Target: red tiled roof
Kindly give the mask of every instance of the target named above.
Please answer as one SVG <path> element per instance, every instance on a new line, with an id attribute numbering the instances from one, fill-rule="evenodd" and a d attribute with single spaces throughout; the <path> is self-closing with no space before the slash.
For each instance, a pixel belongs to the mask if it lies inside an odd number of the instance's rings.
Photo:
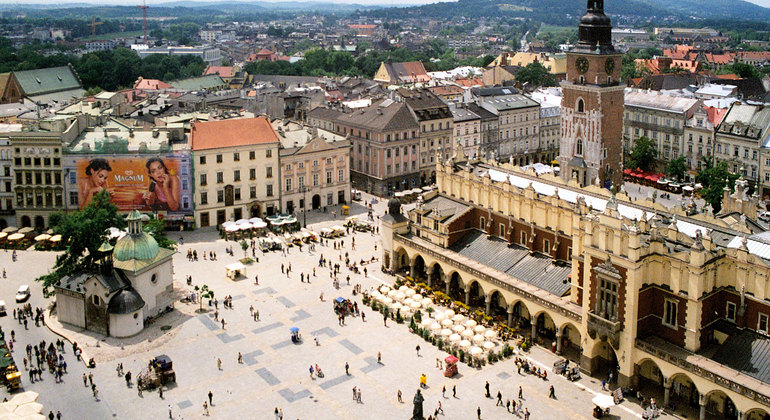
<path id="1" fill-rule="evenodd" d="M 255 54 L 258 56 L 266 55 L 270 55 L 274 54 L 271 50 L 264 48 Z"/>
<path id="2" fill-rule="evenodd" d="M 703 108 L 707 111 L 707 117 L 710 123 L 716 126 L 719 124 L 726 113 L 728 109 L 707 106 Z"/>
<path id="3" fill-rule="evenodd" d="M 204 73 L 204 75 L 218 75 L 222 77 L 233 77 L 233 66 L 209 66 Z"/>
<path id="4" fill-rule="evenodd" d="M 438 96 L 447 95 L 458 95 L 463 93 L 465 91 L 461 87 L 452 85 L 442 85 L 440 86 L 434 86 L 428 88 L 431 92 Z"/>
<path id="5" fill-rule="evenodd" d="M 723 74 L 721 75 L 720 75 L 715 76 L 720 79 L 727 80 L 738 80 L 742 78 L 737 75 L 733 74 Z"/>
<path id="6" fill-rule="evenodd" d="M 160 80 L 156 79 L 146 79 L 140 78 L 134 87 L 135 89 L 146 90 L 153 90 L 168 89 L 172 88 L 172 86 Z"/>
<path id="7" fill-rule="evenodd" d="M 196 122 L 191 129 L 191 136 L 192 150 L 203 150 L 246 145 L 270 143 L 279 141 L 278 137 L 269 121 L 263 117 L 256 118 L 234 119 L 206 122 Z"/>

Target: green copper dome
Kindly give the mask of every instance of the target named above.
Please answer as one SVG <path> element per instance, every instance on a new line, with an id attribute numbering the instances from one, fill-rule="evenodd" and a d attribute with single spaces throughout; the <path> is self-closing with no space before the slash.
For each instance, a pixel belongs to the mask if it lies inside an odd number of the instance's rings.
<path id="1" fill-rule="evenodd" d="M 118 261 L 142 260 L 146 260 L 155 258 L 159 251 L 159 247 L 156 241 L 153 237 L 142 230 L 142 216 L 138 211 L 134 210 L 127 216 L 128 228 L 128 234 L 117 241 L 113 251 L 113 258 Z"/>

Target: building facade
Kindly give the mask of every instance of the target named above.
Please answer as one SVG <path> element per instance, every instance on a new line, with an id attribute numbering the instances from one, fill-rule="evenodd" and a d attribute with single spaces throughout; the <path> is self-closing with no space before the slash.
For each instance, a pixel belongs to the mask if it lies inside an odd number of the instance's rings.
<path id="1" fill-rule="evenodd" d="M 451 149 L 453 117 L 447 104 L 429 90 L 425 89 L 408 90 L 401 88 L 398 93 L 415 116 L 420 127 L 419 135 L 420 139 L 419 155 L 420 181 L 421 185 L 427 185 L 435 182 L 435 163 L 436 153 L 439 149 L 447 151 Z"/>
<path id="2" fill-rule="evenodd" d="M 279 172 L 279 139 L 274 129 L 264 117 L 194 123 L 190 133 L 195 182 L 195 218 L 197 227 L 218 226 L 229 220 L 233 221 L 244 218 L 261 217 L 274 214 L 280 209 Z"/>
<path id="3" fill-rule="evenodd" d="M 724 161 L 728 163 L 728 169 L 734 173 L 741 172 L 754 186 L 760 182 L 759 174 L 764 171 L 760 168 L 760 164 L 764 164 L 760 158 L 761 146 L 766 142 L 767 136 L 770 132 L 770 106 L 733 103 L 717 127 L 715 135 L 716 147 L 715 158 L 719 161 Z"/>
<path id="4" fill-rule="evenodd" d="M 562 119 L 560 153 L 559 160 L 562 178 L 566 180 L 576 178 L 581 186 L 599 182 L 602 186 L 620 185 L 622 177 L 622 143 L 623 87 L 620 83 L 622 55 L 615 50 L 612 44 L 610 19 L 603 13 L 603 1 L 589 1 L 587 13 L 581 18 L 578 32 L 579 38 L 578 45 L 567 53 L 567 77 L 562 83 Z"/>
<path id="5" fill-rule="evenodd" d="M 44 230 L 48 225 L 48 219 L 51 214 L 64 209 L 64 193 L 62 175 L 62 134 L 55 132 L 20 132 L 8 134 L 13 153 L 13 162 L 15 182 L 14 188 L 16 203 L 16 226 L 23 227 L 33 227 L 38 230 Z"/>
<path id="6" fill-rule="evenodd" d="M 686 123 L 684 133 L 685 144 L 684 149 L 688 167 L 692 169 L 701 169 L 703 165 L 703 157 L 708 158 L 714 155 L 715 143 L 714 139 L 715 135 L 715 129 L 723 117 L 726 110 L 714 107 L 698 106 Z"/>

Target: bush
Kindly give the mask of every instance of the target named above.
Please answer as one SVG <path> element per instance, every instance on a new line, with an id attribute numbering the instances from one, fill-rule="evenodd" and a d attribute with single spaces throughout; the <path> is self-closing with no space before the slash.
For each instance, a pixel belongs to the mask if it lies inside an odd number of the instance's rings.
<path id="1" fill-rule="evenodd" d="M 400 309 L 397 309 L 396 316 L 395 315 L 396 322 L 400 324 L 404 322 L 404 319 L 400 312 Z"/>
<path id="2" fill-rule="evenodd" d="M 429 315 L 433 313 L 436 310 L 432 307 L 428 307 L 425 311 L 429 313 Z"/>
<path id="3" fill-rule="evenodd" d="M 422 320 L 422 315 L 420 311 L 416 311 L 412 318 L 414 323 L 415 322 L 420 323 Z"/>

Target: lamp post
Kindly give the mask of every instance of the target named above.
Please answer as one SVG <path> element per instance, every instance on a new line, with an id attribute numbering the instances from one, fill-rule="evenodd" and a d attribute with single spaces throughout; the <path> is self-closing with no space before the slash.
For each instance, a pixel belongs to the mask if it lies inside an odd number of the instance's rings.
<path id="1" fill-rule="evenodd" d="M 308 190 L 307 186 L 303 185 L 300 189 L 300 191 L 303 195 L 303 205 L 304 203 L 303 210 L 303 224 L 306 229 L 307 226 L 306 220 L 307 208 L 307 203 L 306 194 Z"/>

